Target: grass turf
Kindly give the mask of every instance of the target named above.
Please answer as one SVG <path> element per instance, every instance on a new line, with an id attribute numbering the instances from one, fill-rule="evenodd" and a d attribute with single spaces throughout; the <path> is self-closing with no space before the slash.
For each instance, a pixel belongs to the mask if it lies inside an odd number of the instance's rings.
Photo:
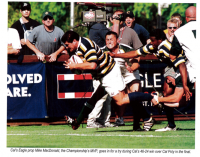
<path id="1" fill-rule="evenodd" d="M 72 128 L 67 125 L 61 125 L 39 126 L 25 126 L 7 127 L 7 147 L 41 148 L 110 148 L 143 149 L 195 149 L 195 121 L 176 121 L 177 128 L 181 128 L 176 131 L 164 132 L 155 132 L 155 129 L 163 128 L 167 125 L 167 121 L 163 121 L 154 125 L 151 131 L 147 132 L 140 132 L 132 131 L 133 126 L 131 122 L 127 123 L 125 127 L 104 128 L 94 129 L 87 129 L 85 124 L 81 125 L 78 130 L 72 130 Z"/>

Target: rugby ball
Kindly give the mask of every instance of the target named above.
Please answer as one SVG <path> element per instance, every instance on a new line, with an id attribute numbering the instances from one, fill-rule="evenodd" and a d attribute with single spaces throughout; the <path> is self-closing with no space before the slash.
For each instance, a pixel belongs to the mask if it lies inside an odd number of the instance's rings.
<path id="1" fill-rule="evenodd" d="M 83 63 L 82 59 L 78 56 L 77 55 L 73 55 L 70 57 L 70 61 L 73 63 L 77 63 L 75 64 L 82 63 Z M 73 71 L 71 72 L 77 74 L 81 74 L 82 72 L 82 70 L 75 69 L 70 71 Z"/>

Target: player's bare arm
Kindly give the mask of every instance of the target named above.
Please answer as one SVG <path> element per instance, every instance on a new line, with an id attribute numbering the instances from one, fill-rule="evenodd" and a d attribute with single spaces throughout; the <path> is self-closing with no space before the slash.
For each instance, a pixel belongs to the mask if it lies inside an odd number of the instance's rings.
<path id="1" fill-rule="evenodd" d="M 123 53 L 119 54 L 114 53 L 116 54 L 114 54 L 110 52 L 107 52 L 111 57 L 116 58 L 136 58 L 140 55 L 137 54 L 137 51 L 130 51 L 125 53 L 121 54 Z"/>
<path id="2" fill-rule="evenodd" d="M 190 100 L 191 92 L 190 92 L 188 87 L 187 84 L 187 71 L 185 63 L 181 63 L 179 66 L 179 70 L 182 77 L 182 81 L 185 95 L 186 97 L 186 101 L 189 101 Z"/>
<path id="3" fill-rule="evenodd" d="M 179 100 L 181 100 L 184 93 L 184 89 L 180 87 L 176 87 L 174 93 L 173 94 L 166 97 L 158 97 L 158 101 L 164 103 L 177 103 L 181 101 Z"/>
<path id="4" fill-rule="evenodd" d="M 191 92 L 190 92 L 188 87 L 187 84 L 187 71 L 185 63 L 181 63 L 180 65 L 179 63 L 179 70 L 181 75 L 184 91 L 184 92 L 186 96 L 186 101 L 190 100 Z M 170 59 L 173 60 L 177 59 L 176 58 L 176 56 L 172 55 L 170 55 Z"/>
<path id="5" fill-rule="evenodd" d="M 75 69 L 82 70 L 95 70 L 97 66 L 98 65 L 94 62 L 90 62 L 78 63 L 72 63 L 69 59 L 68 61 L 64 61 L 66 62 L 62 65 L 66 66 L 64 67 L 71 70 Z"/>
<path id="6" fill-rule="evenodd" d="M 140 65 L 139 63 L 140 61 L 140 57 L 135 58 L 131 59 L 130 60 L 132 64 L 131 69 L 133 71 L 134 71 L 138 69 L 139 69 Z"/>

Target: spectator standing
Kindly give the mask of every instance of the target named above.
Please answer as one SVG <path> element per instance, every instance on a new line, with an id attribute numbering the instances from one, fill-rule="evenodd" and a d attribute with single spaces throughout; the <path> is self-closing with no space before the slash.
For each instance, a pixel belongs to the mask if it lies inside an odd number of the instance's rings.
<path id="1" fill-rule="evenodd" d="M 182 23 L 182 18 L 180 14 L 178 13 L 174 13 L 173 15 L 172 13 L 171 19 L 175 19 L 178 20 L 179 26 L 177 27 L 180 27 Z M 168 29 L 165 29 L 164 32 L 166 35 L 168 33 Z"/>
<path id="2" fill-rule="evenodd" d="M 34 51 L 37 56 L 39 60 L 44 61 L 45 59 L 45 55 L 49 55 L 48 57 L 50 58 L 49 61 L 52 62 L 56 61 L 57 57 L 57 55 L 61 53 L 65 48 L 62 44 L 61 41 L 61 39 L 64 33 L 63 30 L 58 27 L 53 25 L 54 21 L 53 15 L 52 13 L 47 11 L 43 13 L 43 17 L 42 21 L 43 25 L 38 26 L 33 29 L 31 33 L 28 37 L 27 44 L 28 47 Z"/>
<path id="3" fill-rule="evenodd" d="M 21 53 L 19 54 L 26 55 L 30 55 L 35 54 L 32 50 L 27 47 L 26 43 L 26 39 L 29 34 L 35 27 L 40 25 L 40 23 L 35 20 L 34 20 L 29 17 L 31 13 L 31 7 L 30 3 L 26 2 L 21 2 L 21 7 L 20 12 L 22 16 L 22 17 L 11 26 L 11 28 L 15 28 L 18 31 L 20 39 L 20 42 L 22 46 Z"/>
<path id="4" fill-rule="evenodd" d="M 8 28 L 8 33 L 7 31 L 8 35 L 7 33 L 8 37 L 7 46 L 7 50 L 8 58 L 10 58 L 10 56 L 17 56 L 19 54 L 21 47 L 19 35 L 17 30 L 12 28 Z"/>
<path id="5" fill-rule="evenodd" d="M 143 45 L 146 45 L 148 43 L 149 37 L 149 33 L 143 26 L 138 24 L 138 23 L 135 22 L 135 17 L 132 11 L 128 11 L 126 12 L 125 25 L 130 28 L 131 28 L 137 33 L 139 38 Z"/>

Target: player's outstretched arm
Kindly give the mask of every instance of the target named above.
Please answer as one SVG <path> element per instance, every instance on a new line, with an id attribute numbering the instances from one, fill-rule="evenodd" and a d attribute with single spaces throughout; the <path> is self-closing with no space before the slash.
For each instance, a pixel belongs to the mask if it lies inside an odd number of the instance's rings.
<path id="1" fill-rule="evenodd" d="M 139 56 L 137 52 L 138 51 L 129 51 L 129 52 L 118 54 L 114 54 L 110 52 L 107 52 L 111 57 L 116 58 L 137 58 Z"/>
<path id="2" fill-rule="evenodd" d="M 66 66 L 64 67 L 71 70 L 75 69 L 82 70 L 95 70 L 97 66 L 98 65 L 94 62 L 90 62 L 78 63 L 72 63 L 69 59 L 68 61 L 64 61 L 66 62 L 62 65 Z"/>

